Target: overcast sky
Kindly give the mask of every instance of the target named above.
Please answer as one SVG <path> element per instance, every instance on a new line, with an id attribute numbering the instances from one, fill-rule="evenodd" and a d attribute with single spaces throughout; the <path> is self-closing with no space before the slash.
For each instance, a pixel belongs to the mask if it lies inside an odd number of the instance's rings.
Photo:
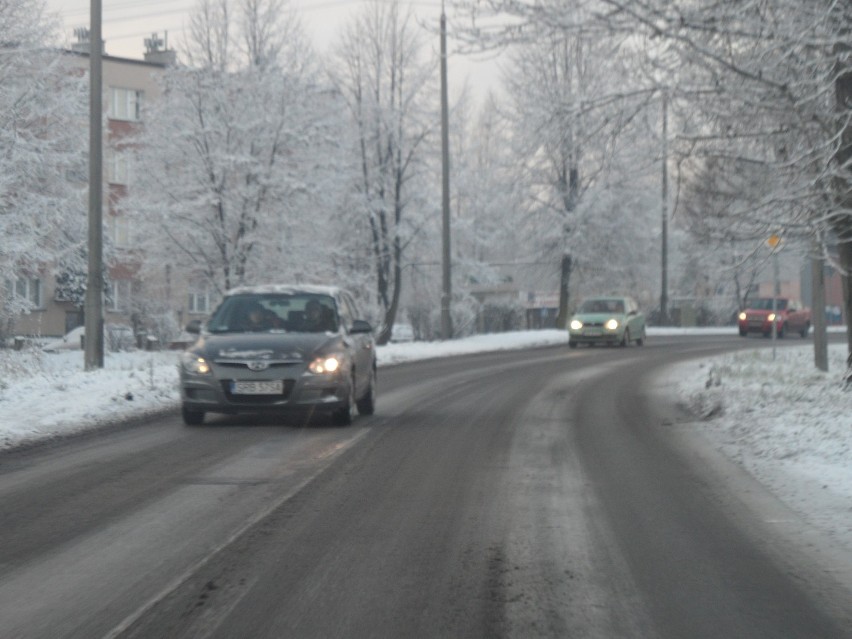
<path id="1" fill-rule="evenodd" d="M 144 53 L 144 40 L 156 32 L 161 39 L 167 36 L 170 48 L 180 49 L 188 22 L 188 15 L 197 4 L 197 0 L 148 0 L 144 3 L 137 0 L 102 0 L 102 30 L 107 55 L 141 59 Z M 367 0 L 290 0 L 291 5 L 301 16 L 318 49 L 323 52 L 332 44 L 336 35 L 349 17 L 363 7 Z M 478 94 L 484 95 L 488 89 L 497 87 L 499 71 L 493 56 L 485 56 L 478 60 L 471 57 L 452 54 L 453 45 L 450 41 L 449 46 L 451 53 L 448 70 L 451 87 L 459 89 L 467 78 Z M 69 46 L 74 41 L 73 30 L 78 27 L 89 27 L 90 0 L 47 0 L 49 9 L 59 15 L 64 25 L 62 45 Z M 425 23 L 432 22 L 437 27 L 442 0 L 402 0 L 404 4 L 410 4 L 418 20 Z M 434 48 L 438 48 L 437 37 Z"/>

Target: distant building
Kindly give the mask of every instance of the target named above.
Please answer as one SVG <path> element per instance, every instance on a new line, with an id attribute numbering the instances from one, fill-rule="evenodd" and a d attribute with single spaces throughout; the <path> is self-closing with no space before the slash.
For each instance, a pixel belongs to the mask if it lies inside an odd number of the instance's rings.
<path id="1" fill-rule="evenodd" d="M 136 239 L 146 230 L 134 228 L 121 213 L 120 203 L 132 187 L 133 177 L 130 173 L 125 139 L 143 127 L 143 104 L 160 97 L 159 79 L 167 66 L 176 62 L 176 52 L 164 48 L 161 40 L 154 35 L 145 41 L 147 49 L 144 60 L 115 57 L 105 54 L 102 59 L 102 77 L 104 96 L 104 111 L 107 122 L 104 138 L 103 166 L 104 170 L 104 239 L 115 251 L 108 270 L 109 290 L 104 303 L 105 322 L 134 324 L 134 299 L 143 293 L 143 284 L 137 277 L 141 262 Z M 18 278 L 15 282 L 7 283 L 7 293 L 22 296 L 30 302 L 31 310 L 13 320 L 12 333 L 19 335 L 59 336 L 84 323 L 79 300 L 69 299 L 66 283 L 70 275 L 56 272 L 55 264 L 45 264 L 38 275 Z M 64 53 L 70 72 L 89 73 L 89 48 L 88 29 L 79 29 L 74 31 L 78 41 Z M 195 307 L 208 311 L 204 300 L 196 300 Z M 85 202 L 81 202 L 81 220 L 87 220 Z M 77 284 L 79 289 L 81 274 L 74 274 Z M 88 128 L 88 121 L 80 124 Z"/>

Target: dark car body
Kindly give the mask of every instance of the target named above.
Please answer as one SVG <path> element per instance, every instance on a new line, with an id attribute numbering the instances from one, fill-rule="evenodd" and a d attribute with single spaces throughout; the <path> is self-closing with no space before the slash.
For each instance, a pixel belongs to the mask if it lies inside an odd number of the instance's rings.
<path id="1" fill-rule="evenodd" d="M 777 297 L 773 308 L 773 297 L 751 299 L 746 309 L 739 313 L 738 320 L 738 327 L 740 336 L 746 336 L 751 333 L 757 333 L 767 337 L 771 336 L 773 320 L 775 324 L 777 337 L 782 338 L 788 333 L 798 333 L 803 338 L 807 336 L 811 325 L 811 314 L 809 309 L 802 306 L 796 299 L 785 297 Z"/>
<path id="2" fill-rule="evenodd" d="M 187 424 L 200 424 L 206 413 L 284 413 L 299 410 L 327 413 L 340 423 L 351 423 L 356 405 L 360 414 L 370 414 L 374 411 L 376 384 L 376 350 L 371 326 L 360 317 L 355 301 L 347 291 L 335 287 L 269 285 L 237 288 L 230 291 L 200 330 L 197 341 L 182 354 L 179 368 L 183 418 Z M 262 310 L 262 323 L 253 325 L 246 322 L 249 310 Z M 314 324 L 309 324 L 306 314 L 311 303 L 321 309 Z"/>

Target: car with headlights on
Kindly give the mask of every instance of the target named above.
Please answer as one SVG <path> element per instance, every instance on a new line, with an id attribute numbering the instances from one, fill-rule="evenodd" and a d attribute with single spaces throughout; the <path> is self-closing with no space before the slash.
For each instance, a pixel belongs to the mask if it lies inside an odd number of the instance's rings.
<path id="1" fill-rule="evenodd" d="M 235 288 L 229 291 L 204 325 L 187 325 L 187 330 L 197 335 L 197 340 L 180 356 L 179 377 L 183 421 L 188 425 L 202 424 L 207 413 L 285 413 L 299 411 L 328 414 L 339 424 L 350 424 L 357 412 L 363 415 L 374 414 L 376 398 L 376 348 L 371 325 L 363 319 L 352 295 L 344 289 L 328 286 L 262 285 Z"/>
<path id="2" fill-rule="evenodd" d="M 624 296 L 588 297 L 580 305 L 569 320 L 569 346 L 576 347 L 580 344 L 593 345 L 597 344 L 626 346 L 633 342 L 640 346 L 644 344 L 646 339 L 646 321 L 637 304 L 631 297 Z"/>
<path id="3" fill-rule="evenodd" d="M 771 336 L 774 321 L 777 337 L 782 338 L 788 333 L 797 333 L 803 338 L 807 337 L 811 324 L 811 311 L 794 298 L 782 297 L 769 297 L 750 300 L 747 306 L 738 316 L 738 324 L 739 334 L 744 337 L 751 333 L 757 333 L 767 337 Z"/>

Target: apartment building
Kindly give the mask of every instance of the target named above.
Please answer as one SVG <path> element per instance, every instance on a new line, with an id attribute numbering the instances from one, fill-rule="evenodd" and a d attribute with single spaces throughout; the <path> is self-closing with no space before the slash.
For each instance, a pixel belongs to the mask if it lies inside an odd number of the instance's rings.
<path id="1" fill-rule="evenodd" d="M 145 41 L 146 50 L 143 60 L 110 56 L 105 52 L 102 59 L 103 105 L 106 122 L 103 159 L 104 173 L 104 237 L 113 249 L 108 268 L 109 291 L 105 297 L 104 314 L 106 323 L 134 324 L 139 321 L 134 312 L 134 297 L 142 294 L 143 285 L 138 276 L 141 260 L 134 243 L 134 236 L 145 229 L 133 229 L 121 212 L 120 202 L 132 187 L 133 178 L 129 170 L 127 138 L 143 127 L 143 104 L 158 99 L 160 92 L 159 78 L 169 64 L 175 64 L 175 51 L 163 49 L 163 43 L 155 35 Z M 30 311 L 17 317 L 11 326 L 13 334 L 31 336 L 59 336 L 84 323 L 79 299 L 71 300 L 63 291 L 68 289 L 57 282 L 54 265 L 46 263 L 37 276 L 24 276 L 6 284 L 7 294 L 20 296 L 29 301 Z M 78 30 L 75 46 L 63 53 L 70 72 L 89 73 L 89 44 L 87 30 Z M 81 202 L 81 220 L 87 220 L 86 202 Z"/>

